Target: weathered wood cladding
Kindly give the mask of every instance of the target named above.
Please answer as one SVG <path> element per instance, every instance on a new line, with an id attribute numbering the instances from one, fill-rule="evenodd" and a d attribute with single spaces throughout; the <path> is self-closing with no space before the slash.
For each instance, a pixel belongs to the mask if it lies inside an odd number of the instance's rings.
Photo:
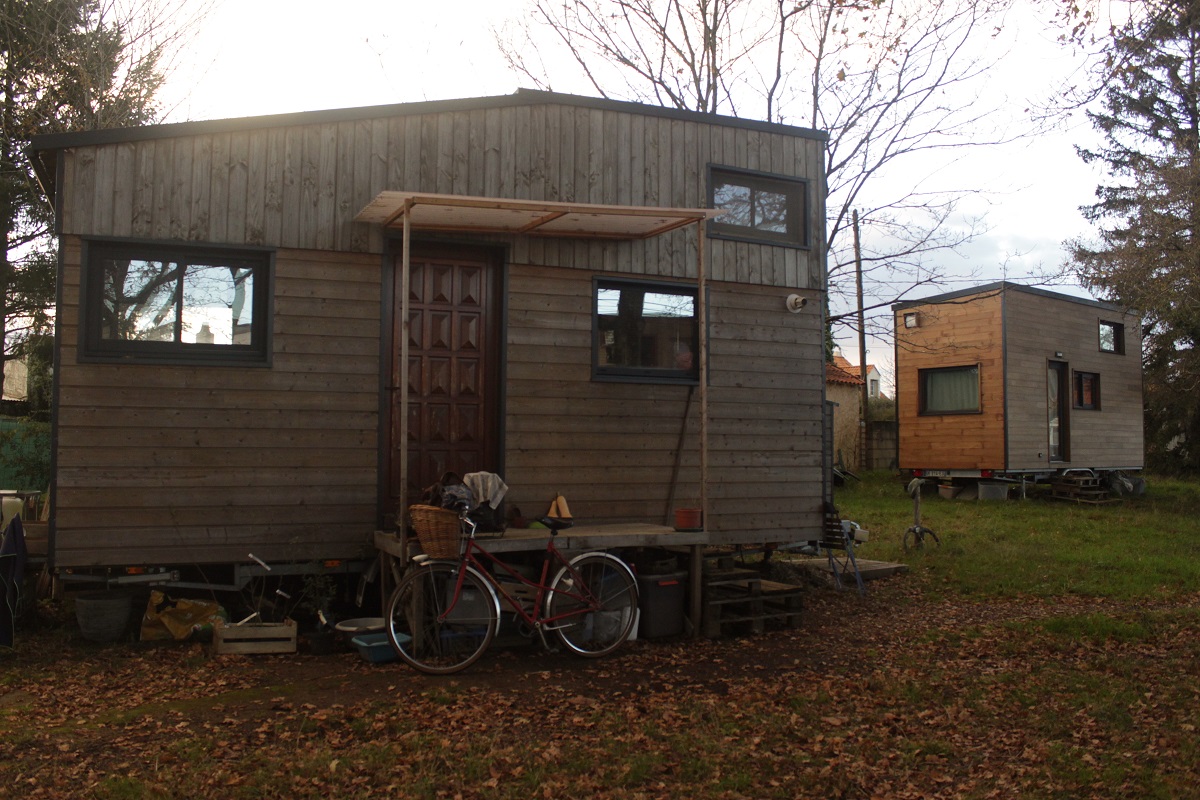
<path id="1" fill-rule="evenodd" d="M 510 266 L 507 341 L 506 480 L 511 487 L 509 501 L 527 513 L 542 513 L 556 491 L 568 496 L 574 515 L 589 522 L 660 521 L 676 506 L 694 505 L 699 499 L 699 396 L 687 386 L 591 382 L 591 274 L 524 264 Z M 788 314 L 780 291 L 710 283 L 710 528 L 723 541 L 802 541 L 820 526 L 821 485 L 822 337 L 819 313 Z M 682 442 L 680 465 L 671 503 L 674 463 Z"/>
<path id="2" fill-rule="evenodd" d="M 497 107 L 385 116 L 195 133 L 71 147 L 62 153 L 61 221 L 62 233 L 380 253 L 386 247 L 383 231 L 351 220 L 379 191 L 390 190 L 615 204 L 703 207 L 707 205 L 707 167 L 714 164 L 808 178 L 810 250 L 710 239 L 710 270 L 713 280 L 802 289 L 823 289 L 822 251 L 824 208 L 822 139 L 739 125 L 726 117 L 702 121 L 605 106 L 514 103 Z M 615 249 L 596 242 L 515 237 L 507 241 L 514 262 L 666 277 L 693 276 L 696 262 L 685 237 L 666 236 Z"/>
<path id="3" fill-rule="evenodd" d="M 906 306 L 896 313 L 895 329 L 897 333 L 896 356 L 900 467 L 906 469 L 1004 469 L 1004 404 L 1002 296 L 998 291 L 952 302 Z M 980 413 L 933 415 L 920 415 L 919 410 L 919 371 L 924 369 L 978 365 L 980 386 Z M 905 313 L 917 313 L 918 327 L 906 328 L 903 321 Z"/>
<path id="4" fill-rule="evenodd" d="M 367 554 L 376 511 L 378 433 L 380 262 L 377 256 L 280 250 L 275 267 L 274 357 L 271 368 L 78 363 L 76 356 L 81 247 L 77 238 L 64 236 L 64 297 L 58 308 L 60 336 L 57 473 L 55 489 L 56 564 L 62 568 L 105 564 L 246 562 L 249 551 L 269 561 L 304 561 Z"/>
<path id="5" fill-rule="evenodd" d="M 815 302 L 824 288 L 823 139 L 796 129 L 606 103 L 505 101 L 476 107 L 429 104 L 332 119 L 319 115 L 164 127 L 151 134 L 98 132 L 60 145 L 57 195 L 64 270 L 60 299 L 56 482 L 54 489 L 55 560 L 58 567 L 245 562 L 250 552 L 269 561 L 303 561 L 366 554 L 379 517 L 382 275 L 394 234 L 352 221 L 358 211 L 383 190 L 633 205 L 706 207 L 708 164 L 807 178 L 810 250 L 703 238 L 710 289 L 710 527 L 725 542 L 803 541 L 817 534 L 821 522 L 823 342 L 819 311 L 789 314 L 783 304 L 788 291 L 803 291 Z M 474 237 L 467 244 L 502 248 L 506 279 L 504 473 L 512 504 L 539 514 L 556 490 L 566 494 L 577 517 L 597 522 L 664 521 L 672 506 L 693 505 L 699 496 L 699 392 L 680 386 L 591 381 L 592 277 L 605 274 L 694 282 L 700 238 L 690 227 L 644 241 L 608 242 L 514 236 Z M 81 239 L 89 237 L 275 247 L 271 364 L 268 368 L 95 363 L 78 361 Z M 424 237 L 426 241 L 458 242 L 461 236 Z"/>
<path id="6" fill-rule="evenodd" d="M 1047 364 L 1052 360 L 1067 363 L 1071 372 L 1087 372 L 1100 376 L 1100 409 L 1068 408 L 1068 461 L 1055 463 L 1055 467 L 1114 468 L 1142 468 L 1144 455 L 1142 404 L 1140 320 L 1136 316 L 1112 311 L 1087 301 L 1078 302 L 1025 291 L 1010 291 L 1005 294 L 1004 317 L 1008 352 L 1006 361 L 1008 457 L 1008 469 L 1019 470 L 1045 469 L 1048 465 L 1047 400 Z M 1120 323 L 1124 326 L 1125 352 L 1119 354 L 1100 352 L 1098 330 L 1100 320 Z"/>

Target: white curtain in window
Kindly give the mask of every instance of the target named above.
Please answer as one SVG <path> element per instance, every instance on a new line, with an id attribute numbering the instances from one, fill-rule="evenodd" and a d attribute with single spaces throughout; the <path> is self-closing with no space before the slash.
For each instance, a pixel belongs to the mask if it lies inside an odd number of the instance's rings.
<path id="1" fill-rule="evenodd" d="M 979 391 L 978 366 L 960 368 L 931 370 L 924 373 L 925 383 L 925 413 L 941 413 L 979 410 Z"/>

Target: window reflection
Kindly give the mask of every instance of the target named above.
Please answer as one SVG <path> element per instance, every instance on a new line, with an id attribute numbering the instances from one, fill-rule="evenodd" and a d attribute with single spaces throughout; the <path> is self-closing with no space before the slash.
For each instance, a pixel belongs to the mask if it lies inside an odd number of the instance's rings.
<path id="1" fill-rule="evenodd" d="M 725 212 L 710 222 L 709 233 L 739 238 L 760 239 L 764 241 L 797 245 L 807 245 L 806 210 L 806 183 L 800 179 L 713 167 L 711 174 L 711 205 Z"/>
<path id="2" fill-rule="evenodd" d="M 227 345 L 250 343 L 253 320 L 254 271 L 248 267 L 207 264 L 182 264 L 177 262 L 130 259 L 106 259 L 103 270 L 101 337 L 111 340 Z"/>
<path id="3" fill-rule="evenodd" d="M 598 374 L 675 378 L 694 378 L 697 374 L 698 328 L 695 291 L 691 289 L 672 290 L 630 282 L 605 281 L 597 283 L 596 300 L 598 338 L 594 365 Z"/>

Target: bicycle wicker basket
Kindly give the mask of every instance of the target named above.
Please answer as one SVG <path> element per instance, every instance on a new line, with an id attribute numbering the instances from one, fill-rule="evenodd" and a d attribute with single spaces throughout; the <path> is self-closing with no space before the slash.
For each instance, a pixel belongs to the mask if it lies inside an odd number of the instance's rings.
<path id="1" fill-rule="evenodd" d="M 453 559 L 459 556 L 461 529 L 458 514 L 454 511 L 438 507 L 418 504 L 408 507 L 412 526 L 421 545 L 426 554 L 435 559 Z"/>

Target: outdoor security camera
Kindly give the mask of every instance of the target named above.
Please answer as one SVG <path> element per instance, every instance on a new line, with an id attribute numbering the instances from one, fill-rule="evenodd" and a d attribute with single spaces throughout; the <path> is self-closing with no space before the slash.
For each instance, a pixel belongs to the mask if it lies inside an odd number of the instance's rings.
<path id="1" fill-rule="evenodd" d="M 792 313 L 797 313 L 806 306 L 808 299 L 798 294 L 791 294 L 787 297 L 786 304 L 787 309 Z"/>

